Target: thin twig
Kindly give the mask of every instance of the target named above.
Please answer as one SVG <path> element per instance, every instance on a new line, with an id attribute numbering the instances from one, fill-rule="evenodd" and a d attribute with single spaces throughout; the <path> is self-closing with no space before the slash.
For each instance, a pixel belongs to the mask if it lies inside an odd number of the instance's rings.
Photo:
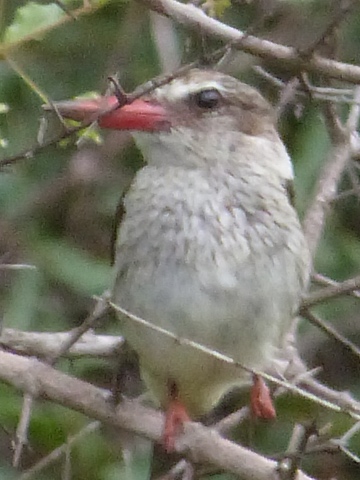
<path id="1" fill-rule="evenodd" d="M 317 315 L 312 312 L 309 309 L 305 308 L 300 310 L 300 314 L 307 319 L 314 325 L 319 328 L 329 336 L 329 337 L 334 339 L 349 351 L 359 359 L 360 359 L 360 349 L 352 342 L 342 335 L 333 327 L 329 323 L 325 322 Z"/>
<path id="2" fill-rule="evenodd" d="M 61 480 L 71 480 L 72 465 L 71 462 L 71 447 L 67 441 L 65 444 L 63 467 L 61 473 Z"/>
<path id="3" fill-rule="evenodd" d="M 14 155 L 0 159 L 0 169 L 4 167 L 12 165 L 22 160 L 26 160 L 32 158 L 42 151 L 50 147 L 58 144 L 63 140 L 71 137 L 77 134 L 81 131 L 91 126 L 102 117 L 112 112 L 121 106 L 118 104 L 98 112 L 80 125 L 75 127 L 67 127 L 62 120 L 62 130 L 58 134 L 40 144 L 37 144 Z M 157 77 L 137 87 L 132 93 L 126 94 L 126 104 L 130 104 L 137 99 L 166 84 L 185 73 L 189 70 L 200 65 L 200 59 L 183 66 L 174 72 Z M 227 47 L 222 47 L 211 52 L 207 57 L 208 63 L 214 63 L 223 53 Z M 49 111 L 54 111 L 60 119 L 61 117 L 57 110 L 56 103 L 48 100 L 47 104 L 43 106 L 44 110 Z M 111 76 L 111 83 L 116 83 Z"/>
<path id="4" fill-rule="evenodd" d="M 77 328 L 73 330 L 60 347 L 50 354 L 47 358 L 47 363 L 50 365 L 54 365 L 60 357 L 68 351 L 86 331 L 92 327 L 97 320 L 103 316 L 108 309 L 107 302 L 102 298 L 99 299 L 93 313 Z M 21 417 L 17 428 L 15 450 L 13 462 L 14 466 L 18 468 L 20 461 L 23 447 L 27 442 L 27 431 L 29 426 L 31 415 L 31 409 L 33 401 L 37 394 L 27 393 L 24 396 L 24 402 Z M 66 459 L 64 472 L 65 477 L 68 476 L 67 471 L 68 464 Z"/>
<path id="5" fill-rule="evenodd" d="M 360 428 L 360 422 L 357 422 L 339 439 L 339 442 L 341 442 L 346 445 L 351 439 L 351 438 L 359 432 Z"/>
<path id="6" fill-rule="evenodd" d="M 358 6 L 358 0 L 352 0 L 348 4 L 344 4 L 340 1 L 337 6 L 337 10 L 328 24 L 317 40 L 311 45 L 307 47 L 305 51 L 301 52 L 303 56 L 311 56 L 316 50 L 334 31 L 345 19 L 351 12 L 351 10 Z"/>
<path id="7" fill-rule="evenodd" d="M 106 292 L 103 297 L 98 297 L 98 300 L 93 311 L 83 322 L 80 326 L 72 330 L 71 334 L 63 343 L 55 353 L 48 357 L 48 362 L 50 365 L 54 365 L 58 359 L 62 357 L 80 338 L 83 334 L 93 327 L 96 322 L 105 315 L 108 310 L 109 310 L 107 302 L 108 298 L 108 294 Z"/>
<path id="8" fill-rule="evenodd" d="M 222 362 L 246 371 L 252 374 L 258 375 L 278 386 L 283 387 L 292 392 L 310 400 L 331 410 L 338 412 L 344 411 L 341 405 L 315 395 L 285 380 L 282 380 L 262 371 L 258 371 L 241 364 L 234 359 L 222 353 L 184 337 L 179 337 L 171 332 L 163 328 L 153 324 L 129 312 L 116 304 L 109 302 L 109 304 L 114 311 L 121 314 L 125 320 L 125 318 L 146 328 L 172 339 L 175 343 L 185 345 L 193 349 L 204 353 Z M 360 419 L 360 408 L 350 408 L 343 412 L 356 419 Z"/>
<path id="9" fill-rule="evenodd" d="M 298 469 L 299 469 L 306 450 L 307 445 L 311 436 L 317 433 L 316 432 L 315 424 L 313 423 L 306 427 L 299 424 L 295 424 L 289 444 L 283 460 L 279 464 L 279 469 L 282 473 L 281 478 L 285 480 L 296 480 L 296 476 Z"/>
<path id="10" fill-rule="evenodd" d="M 299 84 L 296 90 L 296 96 L 303 98 L 308 97 L 311 92 L 311 98 L 319 101 L 353 105 L 360 103 L 354 100 L 354 89 L 344 88 L 321 87 L 315 86 L 310 83 L 308 78 L 306 78 L 306 85 Z M 287 83 L 264 69 L 261 65 L 255 65 L 252 69 L 263 78 L 267 80 L 272 85 L 281 90 L 287 87 Z M 304 82 L 306 77 L 301 77 Z"/>
<path id="11" fill-rule="evenodd" d="M 32 394 L 26 392 L 23 397 L 23 407 L 22 407 L 20 420 L 17 427 L 15 438 L 14 452 L 13 461 L 13 465 L 16 469 L 19 467 L 22 453 L 24 448 L 28 443 L 27 433 L 30 421 L 31 415 L 31 411 L 34 399 Z"/>
<path id="12" fill-rule="evenodd" d="M 301 308 L 308 308 L 323 302 L 330 299 L 334 299 L 338 297 L 343 295 L 352 293 L 358 289 L 360 289 L 360 276 L 358 276 L 335 284 L 323 289 L 318 290 L 309 294 L 303 299 L 301 304 Z"/>
<path id="13" fill-rule="evenodd" d="M 279 100 L 276 106 L 276 114 L 277 118 L 280 118 L 285 108 L 288 104 L 292 103 L 297 94 L 297 90 L 299 85 L 299 81 L 297 77 L 293 77 L 287 83 L 282 90 L 280 96 Z"/>
<path id="14" fill-rule="evenodd" d="M 27 264 L 0 264 L 0 270 L 37 270 L 37 268 L 35 265 Z"/>
<path id="15" fill-rule="evenodd" d="M 338 282 L 322 274 L 315 272 L 312 276 L 312 281 L 317 283 L 317 284 L 329 286 L 339 286 L 341 282 Z M 360 298 L 360 292 L 358 291 L 350 291 L 345 294 L 356 298 Z"/>
<path id="16" fill-rule="evenodd" d="M 87 425 L 77 433 L 73 435 L 68 437 L 67 442 L 52 451 L 51 453 L 44 457 L 34 465 L 21 474 L 18 480 L 29 480 L 44 470 L 49 466 L 60 459 L 65 453 L 68 448 L 74 445 L 84 438 L 98 430 L 101 426 L 101 423 L 98 421 L 94 421 Z"/>

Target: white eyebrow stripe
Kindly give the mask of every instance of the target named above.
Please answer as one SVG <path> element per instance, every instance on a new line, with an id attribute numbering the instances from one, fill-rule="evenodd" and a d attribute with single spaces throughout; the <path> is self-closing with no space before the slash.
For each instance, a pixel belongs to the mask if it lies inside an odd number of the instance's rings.
<path id="1" fill-rule="evenodd" d="M 160 99 L 164 97 L 171 101 L 178 101 L 183 99 L 194 93 L 204 90 L 209 89 L 214 89 L 225 92 L 225 89 L 223 85 L 213 80 L 211 80 L 198 83 L 200 82 L 192 82 L 186 83 L 178 81 L 165 86 L 160 89 L 156 92 L 156 96 Z"/>

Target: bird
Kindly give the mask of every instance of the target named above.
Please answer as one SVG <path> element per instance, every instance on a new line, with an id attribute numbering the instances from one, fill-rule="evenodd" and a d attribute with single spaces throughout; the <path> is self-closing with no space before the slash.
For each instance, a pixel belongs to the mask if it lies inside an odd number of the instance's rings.
<path id="1" fill-rule="evenodd" d="M 294 174 L 291 160 L 277 130 L 275 108 L 253 87 L 231 76 L 212 69 L 192 69 L 130 103 L 102 113 L 119 102 L 114 95 L 96 100 L 75 100 L 56 103 L 57 111 L 65 117 L 83 121 L 98 117 L 99 127 L 131 131 L 145 158 L 147 164 L 139 170 L 122 200 L 122 217 L 117 230 L 114 271 L 113 300 L 120 307 L 173 334 L 179 341 L 127 319 L 121 318 L 122 333 L 138 355 L 143 379 L 157 402 L 166 412 L 163 440 L 167 450 L 173 449 L 176 433 L 183 423 L 209 412 L 233 387 L 251 383 L 251 408 L 257 417 L 273 418 L 276 414 L 269 391 L 260 375 L 250 373 L 265 371 L 284 346 L 285 338 L 307 287 L 311 265 L 310 255 L 292 197 Z M 237 365 L 232 365 L 193 347 L 180 339 L 188 339 L 232 358 Z"/>

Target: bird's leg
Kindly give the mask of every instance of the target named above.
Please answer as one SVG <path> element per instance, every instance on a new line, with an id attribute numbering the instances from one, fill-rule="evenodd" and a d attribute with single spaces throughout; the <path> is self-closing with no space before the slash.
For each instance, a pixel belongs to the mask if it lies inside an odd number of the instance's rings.
<path id="1" fill-rule="evenodd" d="M 276 417 L 276 413 L 275 408 L 272 401 L 269 389 L 264 380 L 260 376 L 255 374 L 253 377 L 253 383 L 250 394 L 250 400 L 252 412 L 254 417 L 258 418 L 269 419 L 273 419 Z"/>
<path id="2" fill-rule="evenodd" d="M 168 389 L 169 395 L 169 403 L 166 411 L 165 418 L 165 422 L 163 434 L 163 444 L 166 452 L 170 453 L 174 451 L 175 441 L 175 437 L 179 430 L 183 426 L 184 422 L 190 421 L 190 418 L 185 407 L 178 397 L 178 389 L 176 383 L 172 381 L 169 381 Z"/>

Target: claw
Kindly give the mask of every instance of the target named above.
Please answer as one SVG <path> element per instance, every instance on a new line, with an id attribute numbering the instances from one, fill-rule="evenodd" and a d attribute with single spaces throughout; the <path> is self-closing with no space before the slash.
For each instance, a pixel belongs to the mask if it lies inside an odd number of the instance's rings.
<path id="1" fill-rule="evenodd" d="M 166 412 L 164 429 L 163 434 L 162 440 L 164 448 L 167 453 L 173 452 L 175 448 L 175 438 L 178 433 L 182 428 L 184 423 L 190 421 L 190 418 L 185 407 L 182 402 L 178 398 L 178 391 L 177 387 L 175 383 L 171 382 L 169 385 L 169 393 L 170 401 Z"/>
<path id="2" fill-rule="evenodd" d="M 268 419 L 272 419 L 276 418 L 276 411 L 271 398 L 270 391 L 263 379 L 259 375 L 254 375 L 254 381 L 253 385 L 251 389 L 250 398 L 251 407 L 254 417 L 259 418 Z"/>

